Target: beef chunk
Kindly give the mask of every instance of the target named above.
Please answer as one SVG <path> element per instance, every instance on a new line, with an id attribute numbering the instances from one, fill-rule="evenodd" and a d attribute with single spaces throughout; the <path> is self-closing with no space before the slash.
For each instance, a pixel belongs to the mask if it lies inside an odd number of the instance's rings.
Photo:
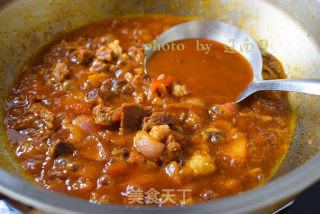
<path id="1" fill-rule="evenodd" d="M 126 94 L 131 94 L 135 91 L 134 90 L 133 86 L 129 83 L 128 83 L 122 88 L 121 93 Z"/>
<path id="2" fill-rule="evenodd" d="M 100 88 L 100 93 L 103 99 L 106 100 L 111 97 L 113 96 L 112 88 L 113 84 L 113 78 L 112 80 L 111 78 L 103 82 Z"/>
<path id="3" fill-rule="evenodd" d="M 151 115 L 152 111 L 152 107 L 146 107 L 142 105 L 138 104 L 122 104 L 121 111 L 122 111 L 121 120 L 121 127 L 122 131 L 126 132 L 135 131 L 139 130 L 141 126 L 142 122 L 144 118 Z"/>
<path id="4" fill-rule="evenodd" d="M 97 60 L 98 59 L 102 61 L 109 62 L 111 62 L 113 57 L 112 56 L 112 52 L 111 48 L 110 48 L 106 46 L 101 46 L 103 47 L 100 47 L 97 51 L 95 56 Z"/>
<path id="5" fill-rule="evenodd" d="M 59 141 L 58 141 L 54 143 L 53 150 L 53 156 L 54 158 L 58 157 L 62 155 L 70 155 L 72 154 L 74 150 L 74 146 L 70 143 Z"/>
<path id="6" fill-rule="evenodd" d="M 100 91 L 96 88 L 90 91 L 86 92 L 86 101 L 91 104 L 97 105 L 98 104 L 103 104 L 103 101 L 100 95 Z"/>
<path id="7" fill-rule="evenodd" d="M 143 122 L 143 129 L 147 131 L 150 131 L 153 126 L 162 125 L 169 125 L 169 126 L 174 124 L 176 120 L 174 114 L 167 112 L 154 112 L 150 117 L 146 117 Z"/>
<path id="8" fill-rule="evenodd" d="M 55 82 L 59 82 L 65 79 L 70 73 L 70 71 L 65 63 L 57 63 L 55 66 L 54 70 L 52 74 L 52 76 Z"/>
<path id="9" fill-rule="evenodd" d="M 90 63 L 94 56 L 94 53 L 92 51 L 85 48 L 79 48 L 73 52 L 73 56 L 71 60 L 76 63 L 78 64 L 82 64 L 86 65 Z"/>
<path id="10" fill-rule="evenodd" d="M 103 99 L 106 100 L 111 97 L 115 95 L 119 95 L 132 94 L 134 90 L 133 86 L 129 83 L 127 81 L 123 80 L 111 79 L 111 78 L 103 82 L 100 88 L 100 92 Z"/>
<path id="11" fill-rule="evenodd" d="M 136 92 L 139 93 L 144 93 L 144 89 L 143 88 L 146 84 L 146 83 L 150 82 L 150 80 L 148 76 L 144 74 L 138 74 L 140 75 L 135 75 L 132 81 L 132 84 L 135 89 Z"/>
<path id="12" fill-rule="evenodd" d="M 225 133 L 221 130 L 217 128 L 213 127 L 209 127 L 211 128 L 206 129 L 203 134 L 204 134 L 205 139 L 209 142 L 214 142 L 212 143 L 219 142 L 223 142 L 225 139 Z"/>
<path id="13" fill-rule="evenodd" d="M 182 154 L 182 148 L 180 144 L 175 138 L 173 135 L 169 135 L 169 137 L 167 138 L 165 151 L 163 153 L 160 158 L 160 160 L 164 163 L 168 163 L 174 160 L 178 160 Z"/>
<path id="14" fill-rule="evenodd" d="M 122 53 L 122 49 L 120 45 L 119 40 L 115 40 L 113 41 L 107 45 L 103 45 L 96 51 L 95 58 L 101 60 L 105 62 L 110 62 L 117 57 L 119 57 Z"/>
<path id="15" fill-rule="evenodd" d="M 111 107 L 107 107 L 102 105 L 97 105 L 93 110 L 94 117 L 96 125 L 97 124 L 106 127 L 111 130 L 116 129 L 119 127 L 120 117 L 121 119 L 121 113 L 119 109 L 115 109 Z"/>
<path id="16" fill-rule="evenodd" d="M 125 86 L 127 83 L 125 80 L 114 80 L 113 83 L 111 90 L 116 94 L 121 94 L 122 90 Z"/>
<path id="17" fill-rule="evenodd" d="M 116 95 L 123 94 L 129 94 L 133 92 L 134 90 L 131 84 L 124 80 L 114 80 L 113 83 L 113 85 L 111 89 Z"/>
<path id="18" fill-rule="evenodd" d="M 102 61 L 100 60 L 94 60 L 92 64 L 89 69 L 90 72 L 93 73 L 99 73 L 106 72 L 108 71 L 110 66 Z"/>

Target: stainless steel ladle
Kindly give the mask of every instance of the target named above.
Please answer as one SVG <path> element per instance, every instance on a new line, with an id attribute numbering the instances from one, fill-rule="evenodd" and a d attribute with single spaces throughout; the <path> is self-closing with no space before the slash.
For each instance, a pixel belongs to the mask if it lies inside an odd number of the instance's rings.
<path id="1" fill-rule="evenodd" d="M 216 41 L 226 45 L 230 47 L 230 41 L 233 41 L 233 48 L 244 56 L 248 61 L 250 63 L 253 70 L 253 80 L 245 91 L 244 90 L 237 100 L 236 103 L 240 102 L 252 94 L 258 91 L 269 90 L 275 90 L 306 93 L 316 95 L 320 95 L 320 80 L 314 79 L 287 79 L 263 80 L 262 75 L 262 68 L 263 66 L 261 52 L 256 42 L 246 33 L 234 26 L 223 22 L 202 20 L 203 21 L 192 21 L 177 25 L 167 30 L 156 38 L 155 43 L 156 45 L 161 47 L 168 43 L 180 40 L 189 39 L 206 39 Z M 147 62 L 155 50 L 146 46 L 147 50 L 145 61 L 145 71 L 147 74 Z M 244 42 L 251 45 L 250 50 L 245 51 L 243 47 Z"/>

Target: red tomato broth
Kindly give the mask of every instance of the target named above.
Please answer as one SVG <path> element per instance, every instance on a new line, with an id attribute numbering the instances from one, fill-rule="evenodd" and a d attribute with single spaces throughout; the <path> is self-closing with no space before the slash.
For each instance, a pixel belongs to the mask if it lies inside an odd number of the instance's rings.
<path id="1" fill-rule="evenodd" d="M 217 90 L 212 82 L 218 82 L 218 75 L 214 68 L 206 70 L 205 65 L 221 64 L 217 61 L 206 60 L 195 75 L 192 69 L 198 62 L 178 63 L 165 61 L 147 75 L 143 74 L 144 54 L 143 44 L 149 43 L 169 27 L 187 21 L 185 18 L 166 15 L 149 16 L 115 18 L 93 23 L 69 33 L 46 47 L 25 65 L 7 100 L 4 124 L 7 129 L 9 144 L 18 161 L 27 174 L 32 176 L 36 183 L 49 190 L 87 199 L 94 203 L 107 203 L 161 206 L 168 205 L 185 205 L 234 195 L 256 187 L 268 180 L 286 153 L 291 139 L 290 124 L 291 115 L 286 92 L 263 92 L 255 94 L 240 104 L 227 103 L 220 106 L 215 99 L 208 98 L 213 92 L 225 97 L 224 90 L 230 86 L 229 82 L 233 81 L 233 86 L 237 91 L 226 91 L 228 97 L 236 96 L 253 78 L 247 62 L 237 54 L 225 55 L 222 45 L 217 44 L 214 53 L 223 56 L 223 60 L 237 59 L 241 65 L 241 72 L 235 74 L 245 82 L 238 82 L 232 78 Z M 162 194 L 164 189 L 173 189 L 176 195 L 173 204 L 160 199 L 155 203 L 147 203 L 147 198 L 131 203 L 129 195 L 134 192 L 146 193 L 152 188 Z M 285 78 L 280 62 L 270 55 L 265 55 L 263 75 L 266 79 Z M 177 191 L 180 189 L 192 190 L 186 199 Z M 180 66 L 177 73 L 168 66 L 163 64 Z M 222 75 L 233 73 L 236 64 L 228 65 L 231 70 Z M 217 75 L 211 82 L 210 75 Z M 202 77 L 203 84 L 197 86 Z M 202 53 L 196 53 L 198 59 Z M 209 56 L 216 58 L 210 53 L 204 59 Z"/>
<path id="2" fill-rule="evenodd" d="M 192 93 L 192 97 L 200 98 L 204 102 L 209 104 L 216 103 L 222 104 L 236 101 L 242 91 L 246 89 L 253 79 L 253 72 L 250 64 L 240 53 L 236 52 L 228 53 L 225 45 L 218 42 L 205 39 L 186 39 L 167 44 L 169 46 L 155 51 L 148 61 L 147 68 L 147 73 L 154 77 L 160 71 L 168 76 L 172 76 L 189 86 Z M 179 44 L 183 44 L 179 50 Z M 155 44 L 152 48 L 156 48 Z M 207 48 L 209 44 L 209 51 Z"/>

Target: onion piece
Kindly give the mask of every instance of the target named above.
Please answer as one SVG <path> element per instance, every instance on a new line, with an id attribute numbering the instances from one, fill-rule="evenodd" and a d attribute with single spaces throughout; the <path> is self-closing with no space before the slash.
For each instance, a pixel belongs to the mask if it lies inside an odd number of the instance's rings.
<path id="1" fill-rule="evenodd" d="M 137 150 L 147 158 L 153 160 L 155 160 L 159 158 L 165 146 L 164 144 L 154 139 L 145 131 L 141 131 L 143 130 L 137 132 L 134 138 L 134 145 Z"/>
<path id="2" fill-rule="evenodd" d="M 96 130 L 94 123 L 91 117 L 84 115 L 80 115 L 82 116 L 79 116 L 75 119 L 74 119 L 72 123 L 75 125 L 79 126 L 82 130 L 88 134 L 91 133 L 95 132 Z"/>

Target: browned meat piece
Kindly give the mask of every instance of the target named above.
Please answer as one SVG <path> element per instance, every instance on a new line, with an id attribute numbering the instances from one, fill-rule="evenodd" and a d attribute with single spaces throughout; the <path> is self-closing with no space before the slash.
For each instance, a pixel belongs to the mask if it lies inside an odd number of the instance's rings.
<path id="1" fill-rule="evenodd" d="M 122 53 L 122 49 L 119 43 L 119 40 L 115 40 L 113 41 L 107 45 L 104 45 L 99 48 L 96 52 L 95 57 L 96 59 L 101 60 L 105 62 L 111 62 L 114 58 L 119 57 Z"/>
<path id="2" fill-rule="evenodd" d="M 132 81 L 132 84 L 135 89 L 137 93 L 144 93 L 144 89 L 143 88 L 148 82 L 151 83 L 149 77 L 147 75 L 143 74 L 138 74 L 140 75 L 135 75 Z"/>
<path id="3" fill-rule="evenodd" d="M 104 103 L 100 95 L 102 94 L 100 93 L 99 89 L 96 88 L 90 91 L 86 92 L 86 101 L 91 104 L 98 105 L 98 104 L 102 104 Z"/>
<path id="4" fill-rule="evenodd" d="M 166 146 L 165 150 L 161 156 L 160 159 L 162 162 L 167 163 L 172 162 L 170 161 L 178 160 L 179 158 L 182 154 L 182 148 L 180 144 L 178 142 L 173 135 L 169 135 L 166 142 Z"/>
<path id="5" fill-rule="evenodd" d="M 152 113 L 152 107 L 146 107 L 142 105 L 138 104 L 122 104 L 121 111 L 122 111 L 121 120 L 121 130 L 125 132 L 136 131 L 140 129 L 142 122 L 144 118 L 151 115 Z"/>
<path id="6" fill-rule="evenodd" d="M 93 73 L 97 73 L 106 72 L 108 71 L 110 66 L 102 61 L 100 60 L 94 60 L 92 64 L 89 69 L 90 72 Z"/>
<path id="7" fill-rule="evenodd" d="M 122 94 L 132 94 L 134 92 L 134 88 L 133 87 L 130 83 L 125 84 L 122 88 L 121 91 Z"/>
<path id="8" fill-rule="evenodd" d="M 185 124 L 190 130 L 194 131 L 202 128 L 202 127 L 204 123 L 204 119 L 206 116 L 206 112 L 201 109 L 194 108 L 190 108 L 188 113 L 187 114 L 184 122 Z"/>
<path id="9" fill-rule="evenodd" d="M 73 56 L 71 60 L 76 63 L 78 64 L 82 64 L 86 65 L 90 63 L 94 56 L 94 53 L 92 51 L 85 48 L 79 48 L 73 52 Z"/>
<path id="10" fill-rule="evenodd" d="M 133 86 L 129 83 L 125 81 L 119 80 L 115 80 L 113 84 L 112 91 L 117 95 L 121 94 L 119 95 L 129 94 L 133 93 L 134 90 Z"/>
<path id="11" fill-rule="evenodd" d="M 281 79 L 286 78 L 286 77 L 285 73 L 281 64 L 275 57 L 268 53 L 264 53 L 263 56 L 263 69 L 262 73 L 263 79 L 267 80 L 276 79 Z"/>
<path id="12" fill-rule="evenodd" d="M 65 63 L 57 63 L 55 66 L 54 70 L 52 74 L 52 76 L 55 82 L 59 82 L 65 79 L 70 73 L 70 71 Z"/>
<path id="13" fill-rule="evenodd" d="M 133 93 L 134 89 L 132 85 L 124 80 L 120 80 L 108 79 L 102 83 L 102 85 L 100 88 L 101 95 L 103 99 L 107 99 L 114 95 L 120 95 L 129 94 Z"/>
<path id="14" fill-rule="evenodd" d="M 162 125 L 169 125 L 169 126 L 174 124 L 176 120 L 175 115 L 171 113 L 167 112 L 154 112 L 150 117 L 146 117 L 143 122 L 143 129 L 147 131 L 150 131 L 153 126 Z"/>
<path id="15" fill-rule="evenodd" d="M 48 129 L 52 129 L 54 124 L 55 114 L 52 112 L 46 107 L 40 103 L 35 103 L 31 105 L 31 106 L 28 110 L 29 113 L 33 113 L 36 118 L 40 118 L 44 121 L 45 125 Z"/>
<path id="16" fill-rule="evenodd" d="M 112 52 L 111 48 L 110 48 L 106 46 L 103 46 L 101 47 L 97 50 L 95 55 L 96 59 L 97 59 L 107 62 L 111 62 L 112 60 Z"/>
<path id="17" fill-rule="evenodd" d="M 116 94 L 121 94 L 123 89 L 127 84 L 128 83 L 124 80 L 115 80 L 114 79 L 112 88 L 111 90 Z"/>
<path id="18" fill-rule="evenodd" d="M 54 158 L 58 157 L 62 155 L 69 155 L 73 154 L 74 148 L 74 147 L 71 143 L 63 142 L 59 140 L 54 143 L 53 147 L 51 147 L 50 151 L 52 155 Z"/>
<path id="19" fill-rule="evenodd" d="M 135 46 L 131 46 L 133 47 L 130 47 L 128 51 L 128 55 L 134 59 L 136 61 L 134 62 L 141 63 L 142 63 L 144 59 L 145 53 L 144 55 L 144 50 L 143 48 L 139 48 Z"/>
<path id="20" fill-rule="evenodd" d="M 97 124 L 106 127 L 111 130 L 116 129 L 119 127 L 119 123 L 121 118 L 121 113 L 119 109 L 115 109 L 111 107 L 107 107 L 102 105 L 97 105 L 93 110 L 94 117 L 96 125 Z"/>
<path id="21" fill-rule="evenodd" d="M 100 88 L 100 92 L 102 99 L 106 100 L 112 96 L 113 96 L 112 88 L 113 84 L 113 78 L 112 80 L 111 78 L 103 82 Z"/>
<path id="22" fill-rule="evenodd" d="M 209 142 L 214 142 L 212 143 L 219 142 L 223 142 L 225 139 L 225 133 L 221 130 L 217 128 L 213 127 L 211 127 L 207 129 L 203 132 L 205 140 Z"/>

